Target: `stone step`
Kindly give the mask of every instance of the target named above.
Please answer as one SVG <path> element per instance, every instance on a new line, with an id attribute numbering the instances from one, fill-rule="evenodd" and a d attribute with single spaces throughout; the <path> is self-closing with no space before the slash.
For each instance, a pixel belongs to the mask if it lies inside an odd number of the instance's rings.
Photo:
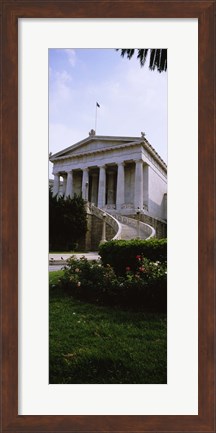
<path id="1" fill-rule="evenodd" d="M 137 220 L 136 220 L 130 216 L 129 219 L 134 221 L 134 227 L 132 224 L 132 226 L 121 222 L 122 218 L 124 218 L 124 217 L 116 212 L 113 215 L 119 222 L 121 226 L 122 229 L 121 234 L 121 239 L 123 240 L 127 240 L 134 239 L 138 238 L 138 231 Z M 146 239 L 146 235 L 140 227 L 139 239 Z"/>
<path id="2" fill-rule="evenodd" d="M 135 228 L 131 227 L 128 225 L 120 223 L 121 225 L 121 239 L 126 240 L 134 239 L 137 238 L 137 230 Z"/>

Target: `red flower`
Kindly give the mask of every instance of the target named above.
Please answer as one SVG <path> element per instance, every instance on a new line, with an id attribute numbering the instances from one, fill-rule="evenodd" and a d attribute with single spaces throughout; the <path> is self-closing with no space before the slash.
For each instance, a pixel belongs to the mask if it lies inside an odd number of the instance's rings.
<path id="1" fill-rule="evenodd" d="M 130 271 L 131 268 L 128 266 L 126 267 L 126 271 Z"/>
<path id="2" fill-rule="evenodd" d="M 141 256 L 139 255 L 137 255 L 136 258 L 137 260 L 141 260 Z"/>
<path id="3" fill-rule="evenodd" d="M 140 267 L 139 270 L 140 272 L 144 272 L 145 270 L 145 268 L 144 267 Z"/>

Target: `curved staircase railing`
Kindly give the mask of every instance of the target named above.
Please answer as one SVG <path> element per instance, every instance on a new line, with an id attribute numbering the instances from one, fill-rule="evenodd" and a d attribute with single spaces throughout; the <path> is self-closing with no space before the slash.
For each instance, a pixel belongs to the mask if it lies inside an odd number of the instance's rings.
<path id="1" fill-rule="evenodd" d="M 146 240 L 151 238 L 154 237 L 155 237 L 156 233 L 155 229 L 151 226 L 141 221 L 139 221 L 140 227 L 140 232 L 142 232 Z M 115 214 L 115 218 L 120 222 L 136 229 L 137 229 L 138 222 L 137 219 L 129 218 L 129 217 L 118 214 Z"/>
<path id="2" fill-rule="evenodd" d="M 101 219 L 103 219 L 103 216 L 105 213 L 106 217 L 106 223 L 112 227 L 116 233 L 114 237 L 113 236 L 113 240 L 119 240 L 121 239 L 122 229 L 121 224 L 123 224 L 127 225 L 136 229 L 138 224 L 137 219 L 130 218 L 119 214 L 115 214 L 115 216 L 114 216 L 110 214 L 106 211 L 99 208 L 91 203 L 88 203 L 89 210 L 93 213 L 92 214 Z M 153 237 L 155 237 L 156 233 L 155 229 L 151 226 L 141 221 L 139 221 L 140 231 L 142 234 L 141 238 L 145 239 L 149 239 Z"/>
<path id="3" fill-rule="evenodd" d="M 113 216 L 107 212 L 101 209 L 90 203 L 88 204 L 89 208 L 89 209 L 92 213 L 94 215 L 99 218 L 103 220 L 103 216 L 105 213 L 106 217 L 106 223 L 112 227 L 116 233 L 114 237 L 113 236 L 113 240 L 117 240 L 121 239 L 121 234 L 122 228 L 121 230 L 121 225 L 117 219 Z"/>

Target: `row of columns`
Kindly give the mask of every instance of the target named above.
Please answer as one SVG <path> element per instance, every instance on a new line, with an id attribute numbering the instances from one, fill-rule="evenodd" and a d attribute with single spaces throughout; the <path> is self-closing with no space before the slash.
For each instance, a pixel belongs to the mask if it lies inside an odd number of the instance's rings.
<path id="1" fill-rule="evenodd" d="M 143 209 L 143 162 L 141 159 L 136 161 L 135 172 L 134 199 L 134 204 L 135 208 Z M 121 205 L 125 203 L 125 172 L 124 168 L 125 164 L 125 162 L 118 163 L 117 180 L 116 203 L 116 208 L 120 210 L 121 209 Z M 104 165 L 99 167 L 99 174 L 98 197 L 98 208 L 105 208 L 106 190 L 106 165 Z M 66 198 L 67 196 L 73 197 L 73 170 L 69 170 L 65 175 L 63 174 L 63 194 Z M 89 172 L 89 168 L 87 167 L 83 169 L 82 186 L 82 196 L 86 201 L 88 198 Z M 60 173 L 56 173 L 54 176 L 53 195 L 57 195 L 59 193 L 60 177 Z M 94 181 L 93 187 L 96 188 L 95 182 L 97 181 L 96 176 L 93 176 L 93 183 Z M 110 188 L 114 188 L 113 184 Z"/>

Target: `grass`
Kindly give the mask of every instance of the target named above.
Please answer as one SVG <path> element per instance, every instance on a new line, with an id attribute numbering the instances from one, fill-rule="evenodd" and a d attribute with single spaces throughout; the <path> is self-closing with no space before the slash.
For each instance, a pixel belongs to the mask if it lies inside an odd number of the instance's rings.
<path id="1" fill-rule="evenodd" d="M 124 384 L 146 384 L 167 383 L 167 357 L 166 353 L 167 343 L 166 339 L 167 327 L 165 314 L 155 314 L 122 310 L 97 306 L 92 304 L 84 303 L 62 294 L 57 287 L 50 289 L 50 384 L 65 384 Z M 59 277 L 64 271 L 50 272 L 50 281 L 52 285 L 56 285 Z"/>

